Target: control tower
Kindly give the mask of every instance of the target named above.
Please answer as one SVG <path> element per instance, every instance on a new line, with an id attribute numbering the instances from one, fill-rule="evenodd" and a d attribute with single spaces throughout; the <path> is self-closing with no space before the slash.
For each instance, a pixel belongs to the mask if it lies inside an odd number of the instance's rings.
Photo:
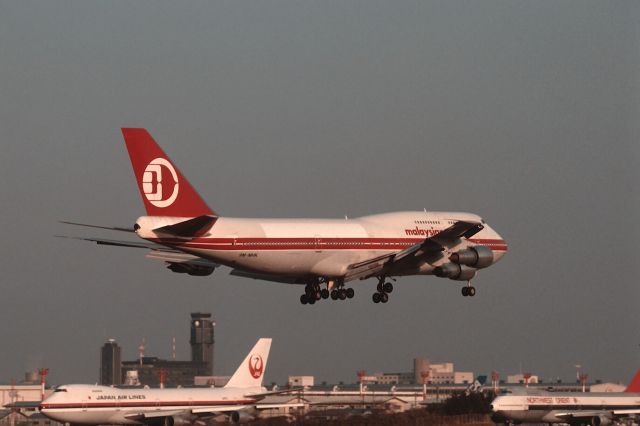
<path id="1" fill-rule="evenodd" d="M 214 355 L 214 329 L 215 323 L 211 319 L 211 313 L 191 313 L 191 332 L 190 336 L 191 354 L 191 360 L 206 363 L 206 370 L 209 375 L 213 375 Z"/>
<path id="2" fill-rule="evenodd" d="M 99 383 L 102 385 L 118 385 L 122 384 L 121 361 L 121 349 L 114 339 L 110 339 L 101 347 L 100 370 L 100 378 Z"/>

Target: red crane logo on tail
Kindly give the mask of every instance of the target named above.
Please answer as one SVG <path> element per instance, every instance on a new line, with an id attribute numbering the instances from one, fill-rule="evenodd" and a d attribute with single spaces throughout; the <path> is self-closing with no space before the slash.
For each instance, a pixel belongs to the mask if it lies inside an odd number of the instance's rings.
<path id="1" fill-rule="evenodd" d="M 148 201 L 153 205 L 160 208 L 164 208 L 170 206 L 177 198 L 179 190 L 178 178 L 175 169 L 169 161 L 163 158 L 156 158 L 149 163 L 145 169 L 143 176 L 143 180 L 142 185 L 144 194 Z M 170 174 L 173 179 L 173 188 L 170 194 L 165 194 L 170 187 L 171 182 L 167 180 Z M 167 170 L 171 173 L 164 173 L 165 179 L 163 183 L 163 169 Z"/>
<path id="2" fill-rule="evenodd" d="M 250 356 L 249 363 L 249 371 L 252 377 L 256 379 L 260 378 L 263 374 L 264 364 L 262 359 L 260 355 Z"/>

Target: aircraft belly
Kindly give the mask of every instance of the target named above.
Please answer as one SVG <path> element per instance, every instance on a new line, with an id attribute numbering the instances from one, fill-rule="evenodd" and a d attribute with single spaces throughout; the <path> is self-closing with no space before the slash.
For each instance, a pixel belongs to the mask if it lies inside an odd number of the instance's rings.
<path id="1" fill-rule="evenodd" d="M 132 420 L 126 419 L 122 412 L 111 409 L 92 409 L 90 415 L 83 408 L 71 411 L 66 411 L 63 413 L 51 413 L 51 417 L 67 423 L 73 423 L 84 424 L 88 423 L 97 424 L 140 424 L 142 423 Z"/>
<path id="2" fill-rule="evenodd" d="M 385 253 L 376 251 L 326 250 L 321 251 L 309 250 L 256 250 L 252 251 L 228 250 L 190 250 L 191 253 L 231 267 L 273 274 L 289 276 L 300 276 L 313 275 L 331 277 L 338 277 L 345 276 L 348 265 Z"/>
<path id="3" fill-rule="evenodd" d="M 508 419 L 515 420 L 521 422 L 541 422 L 545 416 L 550 412 L 546 410 L 514 410 L 512 411 L 503 411 L 503 413 Z"/>

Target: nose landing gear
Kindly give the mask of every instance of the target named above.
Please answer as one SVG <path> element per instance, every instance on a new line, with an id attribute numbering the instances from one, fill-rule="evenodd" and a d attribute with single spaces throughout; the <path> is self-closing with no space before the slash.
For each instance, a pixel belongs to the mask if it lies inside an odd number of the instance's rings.
<path id="1" fill-rule="evenodd" d="M 462 295 L 466 297 L 467 296 L 471 297 L 475 296 L 476 292 L 476 291 L 475 287 L 472 286 L 470 280 L 467 284 L 467 286 L 464 286 L 461 290 Z"/>

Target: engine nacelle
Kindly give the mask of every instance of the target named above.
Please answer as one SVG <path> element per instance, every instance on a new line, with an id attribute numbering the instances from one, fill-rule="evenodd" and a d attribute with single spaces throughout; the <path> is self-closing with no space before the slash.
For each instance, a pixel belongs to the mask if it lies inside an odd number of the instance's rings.
<path id="1" fill-rule="evenodd" d="M 467 266 L 453 263 L 448 263 L 434 268 L 433 273 L 436 277 L 447 278 L 459 281 L 468 281 L 472 279 L 476 274 L 476 270 Z"/>
<path id="2" fill-rule="evenodd" d="M 230 421 L 237 424 L 240 423 L 247 423 L 254 420 L 254 416 L 253 416 L 245 411 L 235 411 L 230 414 Z"/>
<path id="3" fill-rule="evenodd" d="M 148 423 L 149 425 L 154 426 L 192 426 L 193 422 L 191 418 L 184 416 L 177 415 L 175 416 L 171 416 L 159 418 L 156 420 Z"/>
<path id="4" fill-rule="evenodd" d="M 494 259 L 493 253 L 491 249 L 485 246 L 473 246 L 452 254 L 449 258 L 451 262 L 476 268 L 484 268 L 489 266 L 493 263 Z"/>
<path id="5" fill-rule="evenodd" d="M 186 273 L 193 276 L 206 276 L 210 275 L 214 272 L 215 268 L 209 266 L 195 265 L 187 263 L 169 263 L 167 268 L 174 272 L 179 273 Z"/>
<path id="6" fill-rule="evenodd" d="M 591 418 L 591 420 L 589 424 L 593 426 L 604 426 L 611 425 L 613 424 L 612 419 L 604 415 L 599 415 Z"/>

